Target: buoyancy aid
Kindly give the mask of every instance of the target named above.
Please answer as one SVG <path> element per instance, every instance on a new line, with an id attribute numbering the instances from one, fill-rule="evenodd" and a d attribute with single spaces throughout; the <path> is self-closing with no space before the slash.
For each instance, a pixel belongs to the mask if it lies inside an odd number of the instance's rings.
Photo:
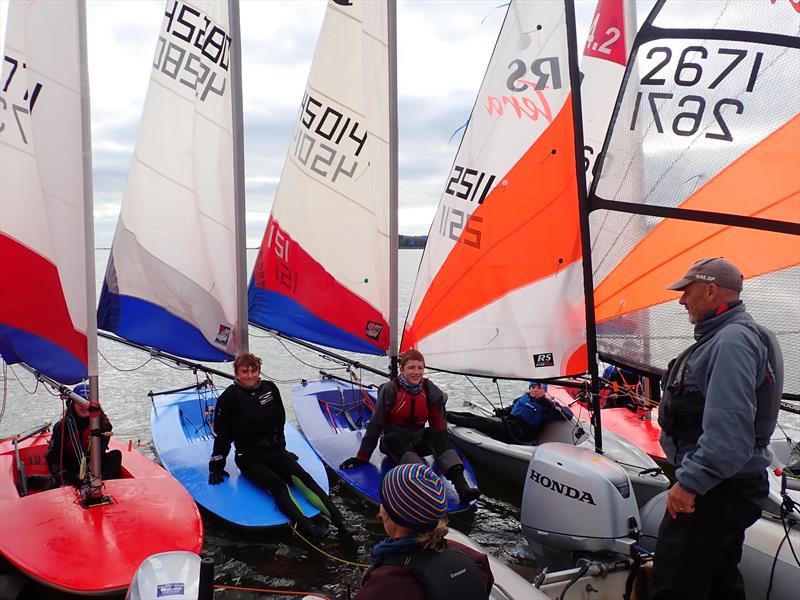
<path id="1" fill-rule="evenodd" d="M 659 424 L 664 432 L 671 437 L 685 443 L 695 444 L 703 433 L 702 424 L 705 405 L 705 398 L 699 390 L 687 390 L 684 381 L 692 354 L 702 345 L 713 338 L 720 331 L 717 330 L 694 343 L 669 364 L 666 375 L 662 380 L 662 398 L 659 404 Z M 756 333 L 767 350 L 767 364 L 766 369 L 756 390 L 756 414 L 754 426 L 756 444 L 759 448 L 767 446 L 777 421 L 783 385 L 783 370 L 777 366 L 783 364 L 782 352 L 774 332 L 754 322 L 736 321 L 723 326 L 742 325 Z"/>
<path id="2" fill-rule="evenodd" d="M 382 564 L 387 565 L 402 566 L 409 570 L 423 587 L 425 600 L 487 600 L 486 585 L 480 570 L 473 557 L 454 545 L 450 545 L 440 552 L 429 550 L 415 550 L 388 555 Z"/>
<path id="3" fill-rule="evenodd" d="M 428 423 L 429 411 L 426 388 L 424 385 L 419 394 L 411 394 L 402 389 L 400 386 L 396 385 L 396 393 L 395 402 L 387 407 L 387 414 L 385 420 L 388 425 L 400 425 L 404 426 L 413 425 L 421 427 Z"/>

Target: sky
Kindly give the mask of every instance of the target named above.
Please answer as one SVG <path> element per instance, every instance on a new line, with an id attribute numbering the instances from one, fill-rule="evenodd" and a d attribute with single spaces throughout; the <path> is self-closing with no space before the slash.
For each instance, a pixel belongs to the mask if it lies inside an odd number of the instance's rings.
<path id="1" fill-rule="evenodd" d="M 460 139 L 451 135 L 467 121 L 506 11 L 504 0 L 398 0 L 399 233 L 411 235 L 427 234 Z M 247 242 L 250 248 L 260 243 L 282 168 L 326 6 L 325 0 L 240 0 L 243 65 Z M 91 94 L 95 217 L 95 242 L 98 247 L 110 247 L 130 164 L 165 4 L 164 0 L 87 0 L 87 21 Z M 585 38 L 594 12 L 595 0 L 575 0 L 579 46 Z M 642 22 L 654 0 L 637 0 L 638 21 Z M 0 0 L 0 38 L 4 38 L 8 0 Z"/>

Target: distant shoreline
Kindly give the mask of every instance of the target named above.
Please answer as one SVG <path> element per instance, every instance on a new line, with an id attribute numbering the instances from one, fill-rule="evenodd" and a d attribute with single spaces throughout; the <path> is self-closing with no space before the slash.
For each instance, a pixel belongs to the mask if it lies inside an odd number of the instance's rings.
<path id="1" fill-rule="evenodd" d="M 427 236 L 415 236 L 399 235 L 399 249 L 422 249 L 425 247 L 427 240 Z M 246 247 L 246 250 L 256 250 L 260 249 L 260 245 L 258 246 L 250 246 Z M 96 250 L 110 250 L 112 247 L 95 247 Z"/>

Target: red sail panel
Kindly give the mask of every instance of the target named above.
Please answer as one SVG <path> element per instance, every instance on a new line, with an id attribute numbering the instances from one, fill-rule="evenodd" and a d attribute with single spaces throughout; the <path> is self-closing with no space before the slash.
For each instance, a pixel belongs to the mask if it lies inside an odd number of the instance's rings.
<path id="1" fill-rule="evenodd" d="M 548 128 L 525 153 L 473 214 L 473 220 L 481 223 L 481 237 L 480 247 L 461 242 L 455 245 L 430 286 L 412 323 L 407 326 L 403 338 L 403 350 L 415 346 L 417 342 L 516 289 L 550 277 L 581 258 L 574 145 L 574 131 L 571 101 L 568 96 L 562 109 Z M 550 232 L 547 243 L 536 244 L 544 232 Z M 460 241 L 468 240 L 472 233 L 465 229 Z"/>

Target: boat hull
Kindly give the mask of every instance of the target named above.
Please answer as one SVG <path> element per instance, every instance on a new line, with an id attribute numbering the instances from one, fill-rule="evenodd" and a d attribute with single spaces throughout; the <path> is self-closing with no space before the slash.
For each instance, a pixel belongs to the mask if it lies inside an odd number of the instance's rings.
<path id="1" fill-rule="evenodd" d="M 366 498 L 376 503 L 380 503 L 379 492 L 380 484 L 386 472 L 394 466 L 394 462 L 377 448 L 372 454 L 369 464 L 349 469 L 340 469 L 339 465 L 346 459 L 356 455 L 365 431 L 365 426 L 373 412 L 364 401 L 363 393 L 368 393 L 372 407 L 376 402 L 376 391 L 364 392 L 350 385 L 327 379 L 297 385 L 293 388 L 292 397 L 296 417 L 306 438 L 325 464 L 337 474 L 347 485 Z M 428 456 L 425 461 L 441 476 L 447 492 L 448 512 L 453 513 L 471 508 L 476 502 L 461 503 L 453 486 L 443 475 L 432 457 Z M 472 486 L 476 483 L 475 475 L 468 461 L 460 450 L 456 448 L 464 463 L 464 476 Z"/>
<path id="2" fill-rule="evenodd" d="M 278 508 L 272 496 L 243 477 L 235 463 L 233 450 L 229 453 L 225 469 L 229 475 L 222 484 L 211 486 L 208 482 L 208 463 L 213 449 L 214 437 L 209 417 L 216 402 L 216 394 L 201 394 L 196 390 L 155 395 L 151 418 L 152 434 L 157 453 L 164 466 L 186 489 L 200 506 L 227 522 L 244 527 L 271 527 L 289 524 L 289 520 Z M 326 493 L 330 489 L 323 464 L 295 427 L 287 422 L 284 429 L 287 449 L 297 455 L 300 463 Z M 290 486 L 290 493 L 305 515 L 311 517 L 320 513 L 295 486 Z"/>
<path id="3" fill-rule="evenodd" d="M 75 487 L 66 486 L 21 496 L 18 487 L 20 480 L 17 472 L 13 444 L 9 438 L 0 442 L 0 553 L 31 578 L 51 587 L 74 594 L 89 595 L 111 594 L 127 588 L 135 571 L 144 559 L 155 553 L 178 550 L 199 553 L 203 542 L 202 519 L 192 498 L 170 474 L 151 459 L 117 442 L 112 438 L 108 447 L 122 451 L 122 478 L 104 481 L 105 493 L 113 502 L 88 508 L 81 507 L 79 494 Z M 46 432 L 19 442 L 20 454 L 26 466 L 26 477 L 47 474 L 45 456 L 50 435 Z"/>

